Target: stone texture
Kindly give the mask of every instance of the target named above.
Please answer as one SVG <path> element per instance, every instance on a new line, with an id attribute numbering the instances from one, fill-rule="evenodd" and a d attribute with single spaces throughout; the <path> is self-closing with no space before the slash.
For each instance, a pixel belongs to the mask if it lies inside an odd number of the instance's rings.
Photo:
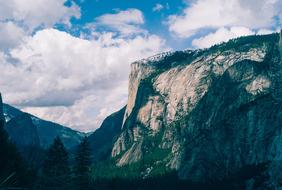
<path id="1" fill-rule="evenodd" d="M 270 163 L 265 171 L 269 177 L 264 185 L 273 188 L 278 187 L 281 179 L 282 145 L 282 98 L 282 37 L 276 34 L 265 36 L 256 36 L 237 39 L 221 45 L 216 46 L 206 50 L 186 51 L 167 54 L 160 59 L 136 62 L 132 66 L 130 77 L 128 107 L 125 115 L 121 134 L 114 145 L 112 151 L 112 157 L 120 156 L 117 162 L 118 166 L 124 165 L 140 161 L 144 157 L 146 149 L 144 147 L 147 138 L 157 138 L 162 135 L 161 141 L 150 148 L 156 148 L 170 150 L 169 154 L 163 160 L 168 168 L 178 170 L 180 177 L 195 181 L 220 180 L 237 172 L 246 166 L 256 167 L 260 164 Z M 153 170 L 154 166 L 149 167 Z"/>

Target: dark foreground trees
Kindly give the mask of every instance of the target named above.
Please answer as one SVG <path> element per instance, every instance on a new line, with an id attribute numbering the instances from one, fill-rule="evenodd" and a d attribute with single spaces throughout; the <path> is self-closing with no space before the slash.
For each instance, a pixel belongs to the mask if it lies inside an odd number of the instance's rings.
<path id="1" fill-rule="evenodd" d="M 68 153 L 62 142 L 59 138 L 54 139 L 54 141 L 47 151 L 47 155 L 43 165 L 40 183 L 38 189 L 43 190 L 63 190 L 67 189 L 82 190 L 86 190 L 90 189 L 90 182 L 91 174 L 90 170 L 91 166 L 90 151 L 90 146 L 87 138 L 85 137 L 78 147 L 74 158 L 75 158 L 73 167 L 70 167 L 69 162 L 69 158 Z"/>
<path id="2" fill-rule="evenodd" d="M 2 188 L 19 187 L 23 187 L 27 188 L 30 187 L 32 178 L 34 178 L 32 171 L 28 169 L 28 168 L 22 159 L 16 148 L 16 146 L 12 143 L 11 143 L 5 130 L 4 129 L 5 121 L 3 116 L 2 105 L 0 108 L 0 142 L 0 189 Z M 2 102 L 1 99 L 1 93 L 0 95 L 0 106 Z"/>
<path id="3" fill-rule="evenodd" d="M 75 186 L 77 190 L 85 190 L 90 188 L 91 170 L 90 171 L 91 166 L 91 162 L 90 153 L 91 155 L 90 145 L 87 137 L 85 137 L 81 143 L 79 145 L 76 152 L 75 159 L 74 173 L 75 175 Z"/>
<path id="4" fill-rule="evenodd" d="M 49 148 L 48 150 L 46 159 L 43 165 L 42 172 L 40 187 L 40 189 L 45 190 L 62 190 L 69 189 L 71 185 L 70 182 L 70 175 L 69 160 L 68 153 L 59 137 L 55 138 L 53 143 Z"/>

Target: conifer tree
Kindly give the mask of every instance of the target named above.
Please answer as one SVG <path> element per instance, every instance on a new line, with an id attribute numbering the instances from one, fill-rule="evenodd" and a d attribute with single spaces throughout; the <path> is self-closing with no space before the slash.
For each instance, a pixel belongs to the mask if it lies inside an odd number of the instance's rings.
<path id="1" fill-rule="evenodd" d="M 90 183 L 90 178 L 91 172 L 90 168 L 91 166 L 90 149 L 90 145 L 87 137 L 85 137 L 79 145 L 76 152 L 75 159 L 75 170 L 74 168 L 75 175 L 76 189 L 81 190 L 85 190 L 89 189 Z"/>
<path id="2" fill-rule="evenodd" d="M 43 165 L 43 169 L 42 172 L 43 172 L 41 185 L 41 189 L 52 190 L 60 190 L 69 189 L 70 183 L 69 185 L 70 179 L 70 173 L 68 159 L 68 153 L 62 142 L 59 137 L 58 137 L 54 139 L 53 143 L 49 148 L 47 153 L 47 157 Z"/>

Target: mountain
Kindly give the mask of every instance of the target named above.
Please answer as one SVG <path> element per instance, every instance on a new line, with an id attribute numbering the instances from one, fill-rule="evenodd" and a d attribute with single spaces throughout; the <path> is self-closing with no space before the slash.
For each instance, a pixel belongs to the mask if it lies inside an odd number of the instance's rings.
<path id="1" fill-rule="evenodd" d="M 207 49 L 199 50 L 188 50 L 162 54 L 133 63 L 129 79 L 129 94 L 120 134 L 116 140 L 112 149 L 111 155 L 116 161 L 116 166 L 121 167 L 142 163 L 139 173 L 145 177 L 176 170 L 180 178 L 189 180 L 193 182 L 207 182 L 234 179 L 243 180 L 248 189 L 257 189 L 276 188 L 281 186 L 282 176 L 282 68 L 282 34 L 242 37 Z"/>
<path id="2" fill-rule="evenodd" d="M 92 154 L 93 160 L 98 161 L 107 158 L 109 158 L 111 154 L 111 150 L 116 137 L 120 134 L 124 115 L 126 107 L 125 107 L 120 110 L 112 114 L 105 119 L 101 125 L 99 129 L 98 129 L 94 132 L 88 137 L 92 151 Z"/>
<path id="3" fill-rule="evenodd" d="M 52 122 L 44 120 L 27 113 L 25 113 L 7 104 L 3 104 L 4 115 L 7 123 L 5 127 L 10 137 L 16 144 L 24 146 L 27 145 L 39 145 L 43 148 L 47 148 L 53 141 L 56 136 L 60 137 L 62 141 L 67 148 L 72 148 L 80 143 L 81 139 L 83 138 L 85 134 Z"/>
<path id="4" fill-rule="evenodd" d="M 6 123 L 5 128 L 9 135 L 9 136 L 17 146 L 18 147 L 35 146 L 39 147 L 40 146 L 40 142 L 38 133 L 37 128 L 33 123 L 31 118 L 27 113 L 23 113 L 12 119 Z"/>
<path id="5" fill-rule="evenodd" d="M 0 156 L 0 185 L 1 189 L 7 189 L 4 187 L 18 187 L 20 186 L 24 188 L 24 189 L 28 188 L 32 181 L 29 171 L 25 166 L 20 154 L 18 152 L 15 145 L 9 141 L 8 135 L 4 129 L 5 123 L 6 125 L 3 110 L 3 106 L 1 92 L 0 95 Z"/>
<path id="6" fill-rule="evenodd" d="M 1 127 L 3 127 L 5 122 L 5 120 L 3 108 L 2 96 L 0 92 L 0 123 Z"/>

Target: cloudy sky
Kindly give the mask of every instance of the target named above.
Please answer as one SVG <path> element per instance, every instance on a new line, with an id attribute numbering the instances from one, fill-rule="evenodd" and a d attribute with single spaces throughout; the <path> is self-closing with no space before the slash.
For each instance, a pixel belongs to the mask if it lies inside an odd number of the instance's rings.
<path id="1" fill-rule="evenodd" d="M 92 131 L 96 129 L 107 115 L 126 105 L 129 68 L 131 62 L 165 51 L 179 50 L 189 48 L 205 48 L 217 43 L 240 36 L 255 34 L 265 34 L 277 31 L 281 28 L 282 18 L 282 0 L 277 0 L 0 0 L 0 88 L 5 102 L 43 118 L 83 131 Z"/>

